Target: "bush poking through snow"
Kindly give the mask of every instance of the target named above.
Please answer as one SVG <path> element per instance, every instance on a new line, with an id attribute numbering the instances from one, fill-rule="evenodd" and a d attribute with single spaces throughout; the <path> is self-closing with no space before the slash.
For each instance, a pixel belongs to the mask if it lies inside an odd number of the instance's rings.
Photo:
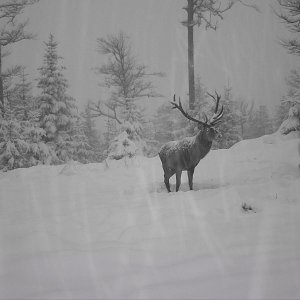
<path id="1" fill-rule="evenodd" d="M 243 203 L 241 209 L 242 207 L 242 211 L 246 213 L 252 212 L 250 213 L 256 213 L 256 211 L 252 206 L 247 204 L 248 203 Z"/>

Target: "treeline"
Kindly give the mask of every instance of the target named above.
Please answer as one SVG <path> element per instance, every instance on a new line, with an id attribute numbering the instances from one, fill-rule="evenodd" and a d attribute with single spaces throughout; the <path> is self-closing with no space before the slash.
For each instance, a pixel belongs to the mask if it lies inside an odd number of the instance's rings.
<path id="1" fill-rule="evenodd" d="M 56 41 L 51 33 L 49 39 L 45 44 L 45 52 L 43 62 L 39 70 L 40 75 L 37 81 L 38 95 L 33 95 L 33 84 L 28 79 L 25 68 L 21 68 L 19 72 L 4 78 L 3 83 L 3 95 L 2 112 L 0 120 L 0 169 L 9 170 L 16 168 L 33 166 L 39 164 L 57 164 L 64 163 L 70 160 L 75 160 L 84 163 L 102 161 L 101 144 L 91 116 L 88 110 L 80 114 L 75 99 L 67 94 L 68 82 L 63 73 L 62 59 L 58 54 Z"/>
<path id="2" fill-rule="evenodd" d="M 40 164 L 62 164 L 72 160 L 83 163 L 100 162 L 107 158 L 116 159 L 138 155 L 152 156 L 156 155 L 161 145 L 168 141 L 194 135 L 198 128 L 177 112 L 171 109 L 170 99 L 160 106 L 152 117 L 147 116 L 141 103 L 142 98 L 150 102 L 153 98 L 162 97 L 156 90 L 153 83 L 154 79 L 159 80 L 164 74 L 152 71 L 146 66 L 140 63 L 134 53 L 129 37 L 124 32 L 97 39 L 98 53 L 107 59 L 104 63 L 96 69 L 101 84 L 106 90 L 106 97 L 96 102 L 90 102 L 85 106 L 84 111 L 80 112 L 75 99 L 68 94 L 69 83 L 64 74 L 63 58 L 59 54 L 58 44 L 51 33 L 45 44 L 43 59 L 38 70 L 40 76 L 31 82 L 25 68 L 19 65 L 3 70 L 3 62 L 9 54 L 8 48 L 13 49 L 14 44 L 25 39 L 29 40 L 34 37 L 25 30 L 27 22 L 16 22 L 25 7 L 34 4 L 38 0 L 6 0 L 4 4 L 0 4 L 0 92 L 0 170 L 5 171 L 22 167 L 28 167 Z M 238 97 L 229 83 L 223 88 L 221 101 L 224 107 L 224 116 L 218 128 L 221 137 L 213 144 L 214 149 L 228 148 L 243 139 L 255 138 L 276 131 L 287 115 L 288 111 L 298 96 L 300 88 L 300 76 L 298 70 L 293 70 L 287 80 L 289 91 L 278 106 L 275 115 L 271 114 L 259 98 L 250 103 Z M 195 100 L 192 110 L 188 110 L 189 114 L 196 118 L 203 119 L 203 113 L 209 116 L 212 112 L 213 103 L 207 93 L 207 89 L 198 77 L 195 82 Z M 103 128 L 97 128 L 95 122 L 97 118 L 102 118 Z M 182 99 L 186 109 L 189 107 L 188 99 Z"/>
<path id="3" fill-rule="evenodd" d="M 144 65 L 139 65 L 130 51 L 131 47 L 129 38 L 123 33 L 98 40 L 101 53 L 108 56 L 107 64 L 102 65 L 98 70 L 104 77 L 104 83 L 112 95 L 103 101 L 89 103 L 85 108 L 84 112 L 79 112 L 75 99 L 68 95 L 68 82 L 64 75 L 63 59 L 58 52 L 58 45 L 51 33 L 47 42 L 46 41 L 42 65 L 38 68 L 39 76 L 36 80 L 39 93 L 33 96 L 33 83 L 29 81 L 25 67 L 19 67 L 17 72 L 3 78 L 3 103 L 1 107 L 0 130 L 0 169 L 4 171 L 22 167 L 28 167 L 40 164 L 61 164 L 73 159 L 82 163 L 99 162 L 108 157 L 112 159 L 120 159 L 126 156 L 130 157 L 137 154 L 149 156 L 156 155 L 161 145 L 168 141 L 195 134 L 198 129 L 195 125 L 172 109 L 168 99 L 157 111 L 152 118 L 147 118 L 138 102 L 144 97 L 152 98 L 160 96 L 155 90 L 151 82 L 145 79 L 149 73 Z M 286 116 L 289 105 L 284 102 L 279 106 L 276 117 L 271 118 L 265 105 L 256 106 L 236 98 L 232 87 L 229 85 L 223 88 L 222 101 L 224 108 L 223 122 L 219 125 L 220 138 L 214 143 L 214 148 L 228 148 L 243 139 L 253 138 L 274 132 Z M 210 116 L 213 104 L 206 90 L 199 77 L 196 81 L 196 96 L 195 109 L 189 112 L 194 116 L 201 119 L 203 111 Z M 100 131 L 96 128 L 95 119 L 99 117 L 105 118 L 104 127 Z M 153 73 L 152 76 L 163 76 L 159 73 Z M 116 48 L 119 54 L 115 56 Z"/>
<path id="4" fill-rule="evenodd" d="M 221 100 L 224 107 L 224 114 L 221 122 L 218 126 L 219 138 L 214 142 L 213 149 L 224 149 L 229 148 L 239 141 L 246 139 L 250 139 L 273 133 L 277 131 L 282 122 L 287 118 L 289 109 L 293 105 L 292 101 L 287 101 L 285 96 L 273 112 L 269 111 L 266 105 L 262 104 L 259 98 L 250 102 L 235 95 L 232 87 L 229 84 L 223 88 Z M 170 103 L 166 102 L 158 110 L 153 120 L 155 131 L 155 139 L 161 145 L 168 141 L 178 139 L 184 136 L 190 135 L 194 135 L 197 130 L 197 126 L 192 122 L 183 117 L 176 111 L 172 111 Z M 202 83 L 198 75 L 195 82 L 195 110 L 188 110 L 191 115 L 197 118 L 204 120 L 203 116 L 203 112 L 208 116 L 213 114 L 213 109 L 214 105 L 207 93 L 207 89 Z M 187 99 L 184 107 L 188 107 Z"/>

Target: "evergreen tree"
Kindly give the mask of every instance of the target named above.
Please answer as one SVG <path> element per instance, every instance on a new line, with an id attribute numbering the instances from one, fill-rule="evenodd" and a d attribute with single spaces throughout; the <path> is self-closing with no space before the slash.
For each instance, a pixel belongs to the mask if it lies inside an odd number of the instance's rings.
<path id="1" fill-rule="evenodd" d="M 291 106 L 291 103 L 286 101 L 285 97 L 283 97 L 280 102 L 276 107 L 274 119 L 274 125 L 275 129 L 278 129 L 282 123 L 287 117 L 288 116 L 288 112 Z"/>
<path id="2" fill-rule="evenodd" d="M 47 163 L 51 155 L 51 151 L 41 139 L 45 135 L 45 131 L 39 127 L 36 110 L 34 106 L 34 101 L 31 95 L 31 85 L 22 75 L 21 80 L 22 81 L 15 84 L 11 83 L 7 86 L 5 86 L 5 100 L 4 98 L 5 108 L 3 117 L 0 121 L 0 169 L 5 170 L 9 170 L 21 167 L 28 167 L 43 163 Z"/>
<path id="3" fill-rule="evenodd" d="M 157 140 L 160 146 L 169 141 L 173 140 L 174 136 L 173 132 L 175 128 L 175 122 L 176 120 L 173 111 L 171 111 L 171 107 L 169 103 L 163 103 L 163 104 L 159 106 L 153 118 L 154 130 L 155 134 L 154 135 L 155 140 Z"/>
<path id="4" fill-rule="evenodd" d="M 224 94 L 221 100 L 224 108 L 224 114 L 221 122 L 218 128 L 219 132 L 220 132 L 220 136 L 215 142 L 214 148 L 225 148 L 225 149 L 229 148 L 236 143 L 242 139 L 239 128 L 239 123 L 238 106 L 237 102 L 234 101 L 232 92 L 232 88 L 228 83 L 228 86 L 224 88 Z"/>
<path id="5" fill-rule="evenodd" d="M 78 117 L 77 118 L 76 122 L 74 125 L 70 133 L 71 139 L 69 142 L 69 152 L 71 151 L 72 155 L 72 159 L 80 162 L 83 163 L 95 162 L 96 160 L 96 152 L 94 148 L 89 144 L 89 140 L 87 134 L 86 136 L 84 120 L 82 118 Z"/>
<path id="6" fill-rule="evenodd" d="M 39 0 L 2 0 L 0 3 L 0 111 L 3 117 L 4 115 L 4 100 L 5 96 L 4 89 L 4 84 L 5 78 L 15 75 L 19 68 L 18 66 L 11 68 L 12 69 L 3 70 L 3 58 L 9 54 L 9 51 L 7 51 L 7 47 L 10 47 L 14 44 L 27 39 L 32 39 L 33 35 L 25 31 L 28 21 L 22 21 L 18 20 L 20 15 L 21 15 L 26 7 L 33 4 Z"/>
<path id="7" fill-rule="evenodd" d="M 260 105 L 258 109 L 254 113 L 253 118 L 251 121 L 251 125 L 250 138 L 256 138 L 273 132 L 273 128 L 271 119 L 270 119 L 268 111 L 265 105 Z"/>
<path id="8" fill-rule="evenodd" d="M 41 91 L 41 95 L 38 99 L 38 105 L 40 113 L 40 124 L 46 133 L 44 141 L 50 145 L 56 154 L 53 158 L 53 163 L 58 163 L 65 162 L 72 158 L 73 149 L 71 149 L 72 143 L 72 129 L 76 123 L 78 114 L 75 100 L 67 94 L 68 83 L 63 74 L 64 67 L 60 64 L 61 58 L 57 53 L 57 43 L 54 39 L 54 35 L 50 34 L 48 42 L 45 43 L 46 49 L 44 56 L 42 67 L 39 68 L 40 73 L 40 77 L 38 80 L 38 87 Z"/>
<path id="9" fill-rule="evenodd" d="M 116 120 L 109 118 L 107 118 L 105 122 L 105 131 L 103 135 L 104 135 L 104 146 L 103 144 L 104 151 L 103 153 L 105 158 L 107 156 L 107 152 L 110 144 L 112 140 L 116 137 L 118 133 L 117 124 Z"/>
<path id="10" fill-rule="evenodd" d="M 34 107 L 34 100 L 32 94 L 32 83 L 28 81 L 28 74 L 25 74 L 25 68 L 22 68 L 19 75 L 18 74 L 19 79 L 15 86 L 14 91 L 14 101 L 13 99 L 14 105 L 15 115 L 17 119 L 25 121 L 30 119 L 32 115 Z"/>
<path id="11" fill-rule="evenodd" d="M 92 151 L 90 159 L 92 159 L 89 161 L 97 162 L 101 162 L 104 158 L 103 150 L 104 150 L 102 145 L 99 133 L 97 132 L 94 119 L 93 120 L 91 111 L 88 106 L 85 109 L 84 113 L 82 114 L 83 122 L 83 130 L 85 135 L 87 139 L 88 145 L 91 147 Z"/>
<path id="12" fill-rule="evenodd" d="M 0 123 L 0 168 L 4 171 L 11 170 L 16 168 L 25 167 L 26 160 L 24 156 L 28 149 L 28 145 L 25 141 L 25 139 L 20 121 L 15 118 L 12 107 L 7 99 L 3 99 L 6 103 L 3 118 L 1 118 Z"/>
<path id="13" fill-rule="evenodd" d="M 248 134 L 250 123 L 253 117 L 254 103 L 254 101 L 252 101 L 250 106 L 249 107 L 249 103 L 241 99 L 239 99 L 237 103 L 239 103 L 237 106 L 237 111 L 239 123 L 240 130 L 240 134 L 242 139 L 246 139 L 248 136 Z"/>
<path id="14" fill-rule="evenodd" d="M 193 135 L 188 131 L 192 131 L 192 124 L 181 114 L 177 110 L 173 110 L 171 105 L 169 101 L 159 106 L 152 120 L 154 133 L 154 139 L 158 142 L 157 147 L 157 151 L 164 144 L 169 141 L 179 139 L 188 135 Z"/>

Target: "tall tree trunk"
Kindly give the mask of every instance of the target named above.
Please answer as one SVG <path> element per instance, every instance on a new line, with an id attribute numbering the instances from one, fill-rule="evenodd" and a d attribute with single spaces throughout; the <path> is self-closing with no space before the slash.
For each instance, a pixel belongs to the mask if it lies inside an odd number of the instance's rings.
<path id="1" fill-rule="evenodd" d="M 193 37 L 194 19 L 194 7 L 195 3 L 194 0 L 187 0 L 188 2 L 187 12 L 188 16 L 187 24 L 188 32 L 188 66 L 189 88 L 189 107 L 192 111 L 193 110 L 195 106 L 195 89 L 194 68 L 194 41 Z"/>
<path id="2" fill-rule="evenodd" d="M 1 43 L 0 46 L 0 113 L 3 118 L 4 116 L 4 97 L 3 84 L 2 67 L 2 54 Z"/>

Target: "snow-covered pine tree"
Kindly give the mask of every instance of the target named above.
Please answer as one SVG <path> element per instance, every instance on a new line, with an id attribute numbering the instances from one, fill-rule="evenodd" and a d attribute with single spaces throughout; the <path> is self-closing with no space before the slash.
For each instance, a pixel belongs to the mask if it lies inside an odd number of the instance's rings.
<path id="1" fill-rule="evenodd" d="M 173 132 L 175 128 L 176 119 L 175 113 L 174 115 L 174 110 L 171 110 L 171 106 L 170 103 L 166 102 L 161 105 L 157 109 L 152 121 L 154 126 L 154 136 L 155 140 L 157 140 L 159 144 L 159 148 L 158 149 L 164 144 L 169 141 L 173 140 L 175 138 Z"/>
<path id="2" fill-rule="evenodd" d="M 300 73 L 300 69 L 293 69 L 290 73 L 286 80 L 288 87 L 289 87 L 287 95 L 284 98 L 281 103 L 284 108 L 285 115 L 282 115 L 283 121 L 278 131 L 282 134 L 287 134 L 292 131 L 300 130 Z"/>
<path id="3" fill-rule="evenodd" d="M 91 111 L 87 105 L 85 108 L 84 114 L 83 112 L 82 115 L 83 121 L 82 119 L 83 130 L 87 139 L 87 141 L 92 150 L 93 154 L 92 152 L 90 159 L 90 162 L 101 162 L 104 158 L 104 146 L 102 142 L 101 144 L 101 140 L 99 132 L 97 131 L 95 122 L 93 118 L 92 119 L 92 115 Z"/>
<path id="4" fill-rule="evenodd" d="M 240 130 L 240 134 L 242 139 L 247 139 L 248 130 L 249 130 L 250 123 L 253 117 L 254 103 L 254 101 L 251 102 L 251 104 L 241 98 L 240 97 L 237 101 L 237 108 L 238 120 Z"/>
<path id="5" fill-rule="evenodd" d="M 137 155 L 142 155 L 145 150 L 146 146 L 145 142 L 143 141 L 137 133 L 139 130 L 139 128 L 135 128 L 131 123 L 128 122 L 123 124 L 121 131 L 121 133 L 116 136 L 110 144 L 108 151 L 108 158 L 117 160 L 128 157 L 131 158 Z"/>
<path id="6" fill-rule="evenodd" d="M 288 117 L 281 125 L 279 129 L 279 131 L 280 133 L 285 135 L 293 131 L 300 131 L 300 103 L 298 104 L 296 104 L 289 109 Z"/>
<path id="7" fill-rule="evenodd" d="M 19 120 L 14 117 L 13 112 L 6 103 L 3 117 L 0 121 L 0 170 L 6 171 L 26 166 L 26 162 L 25 155 L 27 151 L 29 146 L 25 141 L 21 124 Z M 7 103 L 6 99 L 3 100 Z"/>
<path id="8" fill-rule="evenodd" d="M 72 128 L 70 134 L 71 139 L 68 141 L 69 145 L 69 151 L 72 155 L 72 159 L 82 163 L 86 163 L 95 162 L 95 151 L 89 143 L 88 138 L 85 132 L 85 128 L 84 121 L 81 117 L 78 116 L 76 122 Z"/>
<path id="9" fill-rule="evenodd" d="M 52 159 L 52 163 L 62 163 L 72 159 L 73 148 L 71 150 L 72 144 L 72 135 L 71 137 L 72 127 L 76 124 L 78 113 L 75 100 L 67 94 L 68 83 L 63 74 L 64 67 L 59 63 L 62 59 L 57 52 L 58 43 L 54 40 L 54 36 L 50 34 L 48 42 L 45 43 L 46 49 L 44 56 L 42 67 L 39 68 L 40 74 L 38 81 L 38 88 L 42 91 L 38 99 L 38 106 L 40 113 L 40 125 L 45 131 L 44 141 L 50 146 L 56 155 Z"/>
<path id="10" fill-rule="evenodd" d="M 28 74 L 25 73 L 25 68 L 23 67 L 20 72 L 19 76 L 19 81 L 16 83 L 15 88 L 15 113 L 16 117 L 20 120 L 24 120 L 25 121 L 30 119 L 30 115 L 32 114 L 32 110 L 34 105 L 33 100 L 34 102 L 34 99 L 32 95 L 32 84 L 28 79 Z"/>
<path id="11" fill-rule="evenodd" d="M 266 106 L 264 105 L 260 105 L 258 109 L 254 111 L 253 118 L 250 125 L 251 127 L 249 131 L 250 133 L 250 138 L 256 138 L 267 134 L 271 134 L 273 131 L 272 121 L 270 117 Z"/>
<path id="12" fill-rule="evenodd" d="M 104 146 L 104 150 L 103 154 L 105 159 L 107 157 L 108 149 L 111 142 L 117 135 L 118 133 L 117 124 L 116 120 L 115 120 L 111 118 L 107 118 L 105 122 L 105 130 L 103 134 L 104 138 L 104 143 L 103 148 Z"/>
<path id="13" fill-rule="evenodd" d="M 44 130 L 39 127 L 37 120 L 37 116 L 31 91 L 31 84 L 27 81 L 25 81 L 23 75 L 20 82 L 15 83 L 12 77 L 10 78 L 9 82 L 5 81 L 4 90 L 5 99 L 4 104 L 4 114 L 0 121 L 0 134 L 1 138 L 0 149 L 0 169 L 5 170 L 9 170 L 21 167 L 28 167 L 47 162 L 51 152 L 42 140 L 45 133 Z"/>
<path id="14" fill-rule="evenodd" d="M 277 130 L 285 119 L 287 118 L 289 110 L 292 105 L 290 102 L 286 101 L 286 97 L 282 97 L 282 98 L 280 102 L 276 107 L 275 110 L 275 114 L 273 120 L 273 124 L 275 129 Z"/>
<path id="15" fill-rule="evenodd" d="M 224 93 L 222 98 L 220 102 L 224 108 L 224 113 L 222 121 L 218 127 L 218 129 L 221 135 L 214 143 L 213 148 L 218 148 L 225 149 L 229 148 L 242 139 L 239 128 L 239 124 L 238 105 L 236 101 L 234 101 L 232 91 L 232 87 L 228 84 L 224 89 Z"/>

